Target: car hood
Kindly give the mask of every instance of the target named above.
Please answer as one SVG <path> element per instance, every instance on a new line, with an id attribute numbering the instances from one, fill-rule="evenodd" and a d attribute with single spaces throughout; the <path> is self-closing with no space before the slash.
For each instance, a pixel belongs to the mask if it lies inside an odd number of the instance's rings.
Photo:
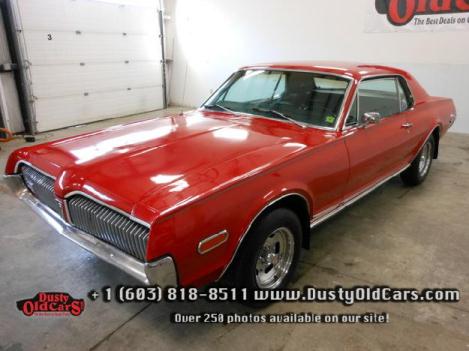
<path id="1" fill-rule="evenodd" d="M 327 132 L 313 129 L 305 129 L 286 122 L 251 116 L 239 116 L 203 110 L 122 125 L 33 147 L 26 154 L 29 162 L 58 179 L 55 191 L 59 196 L 64 197 L 73 192 L 80 191 L 135 215 L 136 206 L 140 204 L 155 216 L 195 199 L 257 173 L 308 148 L 327 141 Z M 154 202 L 156 196 L 160 201 Z"/>

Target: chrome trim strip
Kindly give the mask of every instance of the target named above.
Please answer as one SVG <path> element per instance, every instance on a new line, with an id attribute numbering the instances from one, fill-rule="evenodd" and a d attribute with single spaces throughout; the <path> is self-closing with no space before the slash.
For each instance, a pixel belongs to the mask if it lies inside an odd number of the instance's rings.
<path id="1" fill-rule="evenodd" d="M 145 284 L 158 284 L 162 286 L 177 286 L 177 274 L 175 265 L 173 260 L 169 255 L 153 262 L 144 262 L 140 261 L 118 249 L 68 224 L 57 214 L 44 205 L 28 191 L 24 184 L 20 175 L 14 176 L 4 176 L 4 181 L 17 197 L 23 201 L 33 209 L 39 216 L 47 221 L 58 233 L 74 242 L 83 248 L 109 263 L 124 271 L 136 279 Z"/>
<path id="2" fill-rule="evenodd" d="M 21 160 L 17 162 L 14 169 L 14 173 L 17 174 L 19 173 L 19 166 L 22 164 L 26 165 L 32 168 L 46 176 L 53 179 L 55 181 L 56 179 L 57 178 L 40 169 L 33 165 L 29 162 L 24 160 Z"/>
<path id="3" fill-rule="evenodd" d="M 308 213 L 310 213 L 310 204 L 307 198 L 303 195 L 299 193 L 289 193 L 282 196 L 271 201 L 260 210 L 253 218 L 244 232 L 240 237 L 238 241 L 237 246 L 230 260 L 223 270 L 219 276 L 215 281 L 219 281 L 223 276 L 226 272 L 232 263 L 245 237 L 258 217 L 268 208 L 279 201 L 285 198 L 292 196 L 299 196 L 304 199 L 307 205 L 308 209 Z"/>
<path id="4" fill-rule="evenodd" d="M 125 216 L 131 220 L 136 222 L 148 228 L 152 228 L 150 224 L 140 219 L 139 219 L 124 211 L 95 198 L 88 194 L 81 191 L 73 191 L 71 192 L 66 194 L 65 197 L 66 200 L 71 197 L 75 195 L 80 195 L 86 197 L 91 200 L 101 205 L 119 213 Z M 69 213 L 68 205 L 68 201 L 65 201 L 67 208 L 67 212 Z"/>
<path id="5" fill-rule="evenodd" d="M 306 69 L 284 68 L 275 68 L 267 66 L 261 65 L 257 66 L 253 66 L 243 67 L 239 69 L 235 73 L 239 71 L 257 70 L 280 71 L 293 72 L 312 73 L 321 75 L 326 76 L 328 75 L 336 77 L 343 78 L 348 80 L 352 80 L 354 79 L 351 75 L 347 75 L 346 72 L 342 74 L 338 73 L 332 73 L 320 70 L 311 69 L 311 70 Z M 330 67 L 333 68 L 337 68 L 335 67 Z"/>
<path id="6" fill-rule="evenodd" d="M 346 123 L 349 116 L 352 111 L 352 108 L 355 101 L 357 99 L 359 86 L 361 81 L 357 81 L 356 88 L 353 94 L 352 98 L 351 103 L 347 112 L 344 116 L 343 119 L 343 124 L 342 121 L 338 124 L 343 126 L 341 130 L 344 131 L 348 130 L 352 128 L 358 127 L 358 122 L 356 125 L 346 126 Z M 359 100 L 357 100 L 357 115 L 360 107 L 359 104 Z"/>
<path id="7" fill-rule="evenodd" d="M 62 211 L 63 209 L 63 220 L 69 224 L 71 225 L 71 216 L 69 211 L 68 204 L 66 199 L 64 199 L 63 202 Z"/>
<path id="8" fill-rule="evenodd" d="M 227 230 L 223 230 L 206 238 L 199 242 L 197 249 L 197 252 L 201 255 L 203 255 L 217 248 L 222 245 L 228 240 L 229 236 L 229 232 Z M 225 236 L 224 240 L 217 244 L 204 251 L 201 250 L 202 245 L 211 240 L 221 235 Z"/>
<path id="9" fill-rule="evenodd" d="M 389 176 L 385 178 L 357 194 L 355 194 L 350 197 L 337 206 L 327 209 L 323 211 L 313 218 L 310 222 L 310 229 L 320 224 L 351 205 L 364 197 L 385 183 L 405 170 L 410 166 L 410 163 L 403 168 Z"/>

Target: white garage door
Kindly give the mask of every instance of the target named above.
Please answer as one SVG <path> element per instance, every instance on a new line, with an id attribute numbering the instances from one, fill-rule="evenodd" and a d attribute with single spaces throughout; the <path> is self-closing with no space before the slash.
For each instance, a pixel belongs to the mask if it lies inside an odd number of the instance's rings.
<path id="1" fill-rule="evenodd" d="M 33 108 L 37 125 L 37 131 L 45 131 L 108 118 L 149 111 L 163 108 L 163 98 L 160 31 L 157 0 L 17 0 L 18 21 L 23 31 L 23 49 L 25 58 L 29 63 L 28 75 L 31 82 L 31 92 L 33 96 Z"/>

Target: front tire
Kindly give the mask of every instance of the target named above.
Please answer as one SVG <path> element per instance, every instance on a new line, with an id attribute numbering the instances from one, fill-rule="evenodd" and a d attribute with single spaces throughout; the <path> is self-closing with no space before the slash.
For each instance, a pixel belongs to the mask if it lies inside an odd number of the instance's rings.
<path id="1" fill-rule="evenodd" d="M 291 280 L 298 263 L 301 250 L 302 234 L 301 224 L 295 213 L 288 209 L 280 208 L 272 211 L 258 220 L 248 234 L 245 241 L 242 246 L 236 261 L 234 274 L 235 284 L 238 288 L 246 288 L 249 290 L 272 290 L 285 288 Z M 254 301 L 247 301 L 248 305 L 259 306 L 266 305 Z"/>
<path id="2" fill-rule="evenodd" d="M 433 134 L 426 142 L 420 152 L 410 165 L 405 171 L 401 173 L 401 178 L 404 183 L 409 186 L 415 186 L 421 184 L 427 177 L 431 167 L 435 148 L 435 142 Z"/>

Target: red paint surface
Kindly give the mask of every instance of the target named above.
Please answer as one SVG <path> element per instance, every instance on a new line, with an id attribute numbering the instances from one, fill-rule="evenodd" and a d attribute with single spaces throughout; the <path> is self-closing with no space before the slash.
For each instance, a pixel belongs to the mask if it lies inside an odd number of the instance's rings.
<path id="1" fill-rule="evenodd" d="M 297 193 L 308 199 L 311 217 L 338 205 L 344 200 L 399 170 L 414 158 L 430 133 L 438 127 L 443 135 L 450 126 L 450 115 L 455 113 L 453 102 L 448 99 L 430 97 L 410 74 L 390 67 L 328 62 L 259 65 L 249 68 L 293 69 L 343 75 L 352 78 L 352 87 L 347 97 L 337 130 L 331 131 L 312 128 L 303 129 L 287 122 L 248 115 L 200 110 L 188 113 L 118 126 L 95 132 L 17 150 L 9 158 L 5 174 L 13 174 L 18 161 L 24 160 L 56 178 L 55 191 L 58 198 L 64 198 L 69 192 L 81 191 L 151 224 L 151 230 L 147 253 L 148 261 L 169 254 L 175 259 L 180 285 L 201 285 L 215 280 L 231 260 L 240 239 L 255 216 L 270 202 L 286 194 Z M 415 105 L 410 111 L 383 119 L 381 123 L 363 128 L 342 129 L 359 80 L 376 75 L 401 75 L 406 79 L 414 97 Z M 229 230 L 229 240 L 204 256 L 196 252 L 200 241 L 223 230 Z M 401 127 L 406 121 L 414 124 L 413 128 L 405 129 Z"/>

